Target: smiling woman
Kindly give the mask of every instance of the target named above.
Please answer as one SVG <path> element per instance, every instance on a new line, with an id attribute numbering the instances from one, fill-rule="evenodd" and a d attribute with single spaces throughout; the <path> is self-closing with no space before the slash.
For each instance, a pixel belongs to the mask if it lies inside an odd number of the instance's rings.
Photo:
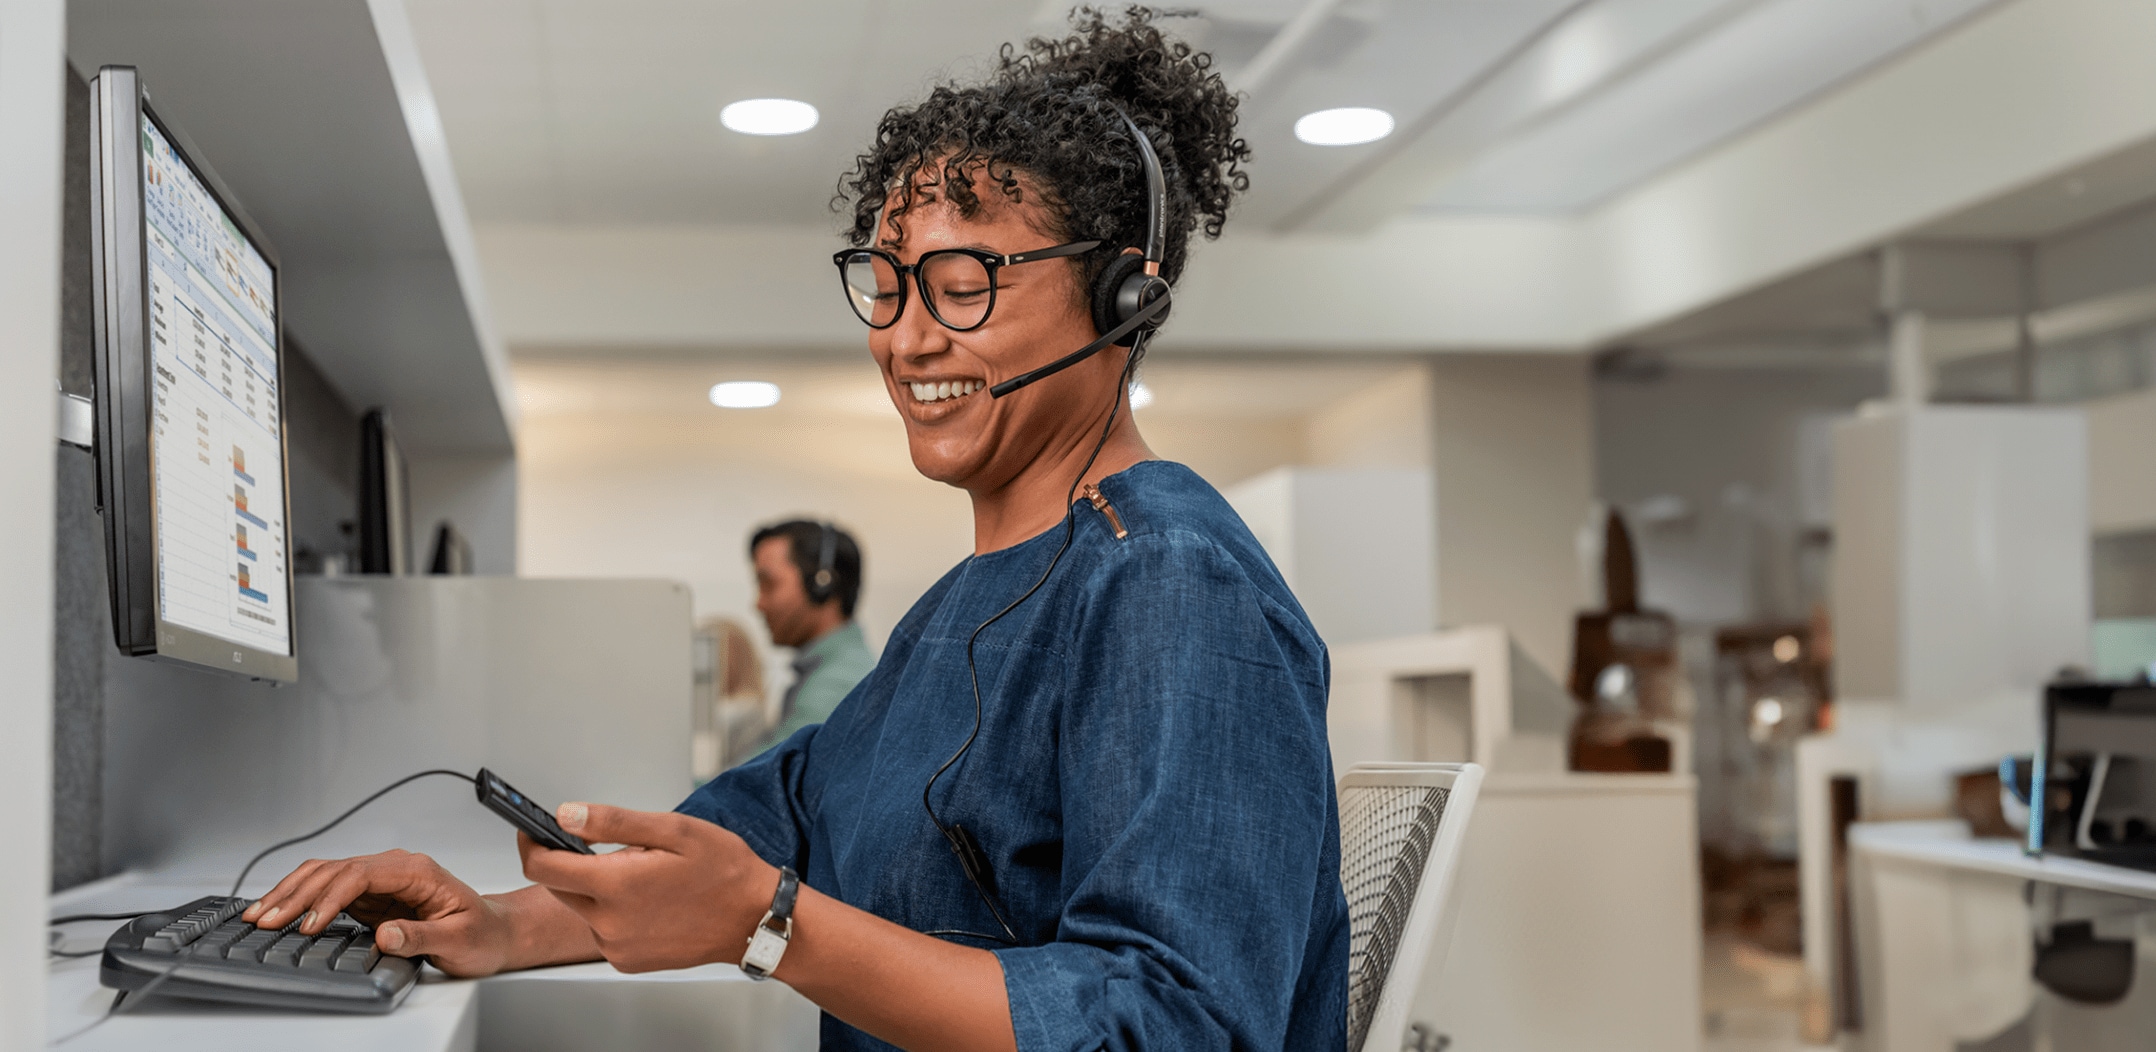
<path id="1" fill-rule="evenodd" d="M 248 919 L 316 927 L 354 901 L 380 915 L 379 944 L 463 975 L 602 956 L 627 971 L 724 961 L 787 983 L 825 1009 L 825 1049 L 1341 1049 L 1347 1040 L 1349 934 L 1325 722 L 1325 647 L 1264 551 L 1218 493 L 1185 467 L 1155 459 L 1131 416 L 1130 377 L 1165 306 L 1195 231 L 1218 234 L 1244 177 L 1234 98 L 1202 54 L 1162 33 L 1152 12 L 1134 7 L 1117 20 L 1083 10 L 1070 37 L 1005 48 L 997 71 L 981 84 L 947 84 L 887 114 L 841 190 L 852 246 L 835 260 L 919 472 L 969 495 L 973 552 L 931 587 L 893 630 L 876 668 L 828 717 L 702 787 L 670 815 L 565 803 L 559 821 L 586 840 L 644 848 L 593 857 L 522 846 L 532 889 L 482 898 L 426 860 L 400 854 L 307 865 L 256 905 Z"/>

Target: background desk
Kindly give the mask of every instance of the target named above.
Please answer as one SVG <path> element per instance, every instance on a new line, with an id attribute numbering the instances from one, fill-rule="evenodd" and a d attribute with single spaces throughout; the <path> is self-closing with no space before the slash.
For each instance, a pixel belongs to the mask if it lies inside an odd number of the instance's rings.
<path id="1" fill-rule="evenodd" d="M 1974 840 L 1959 820 L 1862 824 L 1851 827 L 1849 836 L 1861 1023 L 1847 1045 L 1855 1052 L 1942 1052 L 2043 1049 L 2079 1052 L 2145 1051 L 2156 1028 L 2156 874 L 2064 858 L 2027 858 L 2013 840 Z M 2034 926 L 2029 905 L 2037 893 L 2048 907 L 2063 893 L 2068 916 L 2094 918 L 2102 937 L 2133 937 L 2137 944 L 2136 981 L 2123 1000 L 2108 1006 L 2082 1006 L 2056 997 L 2032 981 Z"/>
<path id="2" fill-rule="evenodd" d="M 1496 774 L 1485 780 L 1460 859 L 1458 926 L 1442 971 L 1428 971 L 1413 1012 L 1451 1039 L 1452 1052 L 1689 1052 L 1700 1047 L 1702 941 L 1694 779 L 1690 775 L 1556 774 Z"/>

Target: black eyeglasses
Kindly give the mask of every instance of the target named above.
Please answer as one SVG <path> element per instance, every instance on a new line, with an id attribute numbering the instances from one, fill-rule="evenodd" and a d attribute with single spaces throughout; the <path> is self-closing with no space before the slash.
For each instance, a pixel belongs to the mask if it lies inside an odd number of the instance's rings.
<path id="1" fill-rule="evenodd" d="M 924 254 L 913 265 L 902 264 L 891 253 L 874 249 L 847 249 L 834 254 L 848 301 L 859 318 L 873 329 L 885 329 L 901 318 L 907 301 L 907 276 L 910 272 L 933 318 L 945 327 L 958 331 L 970 331 L 984 324 L 994 309 L 998 272 L 1002 267 L 1081 254 L 1102 244 L 1097 239 L 1062 244 L 1034 251 L 1005 255 L 967 248 L 944 249 Z"/>

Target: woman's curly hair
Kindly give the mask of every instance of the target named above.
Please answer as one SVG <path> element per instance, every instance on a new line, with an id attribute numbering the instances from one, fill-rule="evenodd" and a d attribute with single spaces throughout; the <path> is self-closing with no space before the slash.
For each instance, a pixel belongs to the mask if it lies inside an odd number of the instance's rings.
<path id="1" fill-rule="evenodd" d="M 1041 232 L 1062 241 L 1099 239 L 1103 246 L 1082 256 L 1088 281 L 1125 247 L 1143 247 L 1148 199 L 1142 161 L 1118 106 L 1145 132 L 1160 156 L 1167 185 L 1163 277 L 1175 282 L 1185 264 L 1190 233 L 1201 226 L 1208 238 L 1218 238 L 1235 195 L 1247 188 L 1248 145 L 1235 135 L 1237 99 L 1211 65 L 1211 56 L 1163 33 L 1155 23 L 1163 13 L 1131 5 L 1116 20 L 1089 6 L 1074 10 L 1070 36 L 1003 46 L 996 71 L 984 84 L 943 83 L 916 105 L 893 108 L 879 123 L 873 148 L 859 155 L 833 200 L 834 210 L 852 209 L 849 243 L 865 247 L 876 237 L 880 218 L 898 227 L 913 201 L 916 183 L 939 186 L 938 194 L 970 219 L 982 208 L 973 181 L 983 174 L 1010 199 L 1023 200 L 1022 175 L 1058 226 Z M 890 215 L 883 216 L 887 196 L 896 192 Z"/>

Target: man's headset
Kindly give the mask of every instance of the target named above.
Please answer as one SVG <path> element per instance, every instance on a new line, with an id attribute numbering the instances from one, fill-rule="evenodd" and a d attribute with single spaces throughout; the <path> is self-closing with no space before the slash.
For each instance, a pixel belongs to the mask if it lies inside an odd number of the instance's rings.
<path id="1" fill-rule="evenodd" d="M 1132 347 L 1142 334 L 1155 332 L 1171 308 L 1171 287 L 1159 274 L 1164 254 L 1166 212 L 1164 171 L 1152 143 L 1123 109 L 1110 103 L 1133 136 L 1142 160 L 1148 190 L 1148 217 L 1142 255 L 1119 254 L 1095 279 L 1091 299 L 1093 320 L 1100 336 L 1071 354 L 991 387 L 990 394 L 998 399 L 1076 364 L 1113 345 Z"/>
<path id="2" fill-rule="evenodd" d="M 829 521 L 820 521 L 821 538 L 818 568 L 804 580 L 806 594 L 812 605 L 821 605 L 833 597 L 837 582 L 835 568 L 838 532 L 834 524 Z"/>
<path id="3" fill-rule="evenodd" d="M 974 629 L 967 643 L 967 662 L 975 707 L 975 723 L 967 738 L 931 777 L 922 792 L 922 803 L 933 825 L 944 837 L 968 879 L 1000 929 L 1001 934 L 954 930 L 929 931 L 934 936 L 958 936 L 1017 946 L 1020 940 L 998 904 L 991 858 L 972 833 L 956 821 L 946 822 L 936 811 L 931 799 L 933 787 L 971 748 L 982 727 L 983 703 L 973 649 L 983 631 L 1032 597 L 1046 583 L 1070 545 L 1075 529 L 1076 489 L 1106 444 L 1143 341 L 1151 336 L 1170 309 L 1171 291 L 1159 274 L 1165 243 L 1166 185 L 1161 163 L 1150 140 L 1123 109 L 1110 103 L 1132 134 L 1143 163 L 1148 191 L 1148 221 L 1142 256 L 1118 255 L 1094 281 L 1092 311 L 1099 337 L 1071 354 L 991 387 L 989 393 L 998 398 L 1066 369 L 1114 344 L 1132 348 L 1133 355 L 1123 368 L 1102 434 L 1067 496 L 1064 539 L 1037 581 L 1024 593 Z"/>

